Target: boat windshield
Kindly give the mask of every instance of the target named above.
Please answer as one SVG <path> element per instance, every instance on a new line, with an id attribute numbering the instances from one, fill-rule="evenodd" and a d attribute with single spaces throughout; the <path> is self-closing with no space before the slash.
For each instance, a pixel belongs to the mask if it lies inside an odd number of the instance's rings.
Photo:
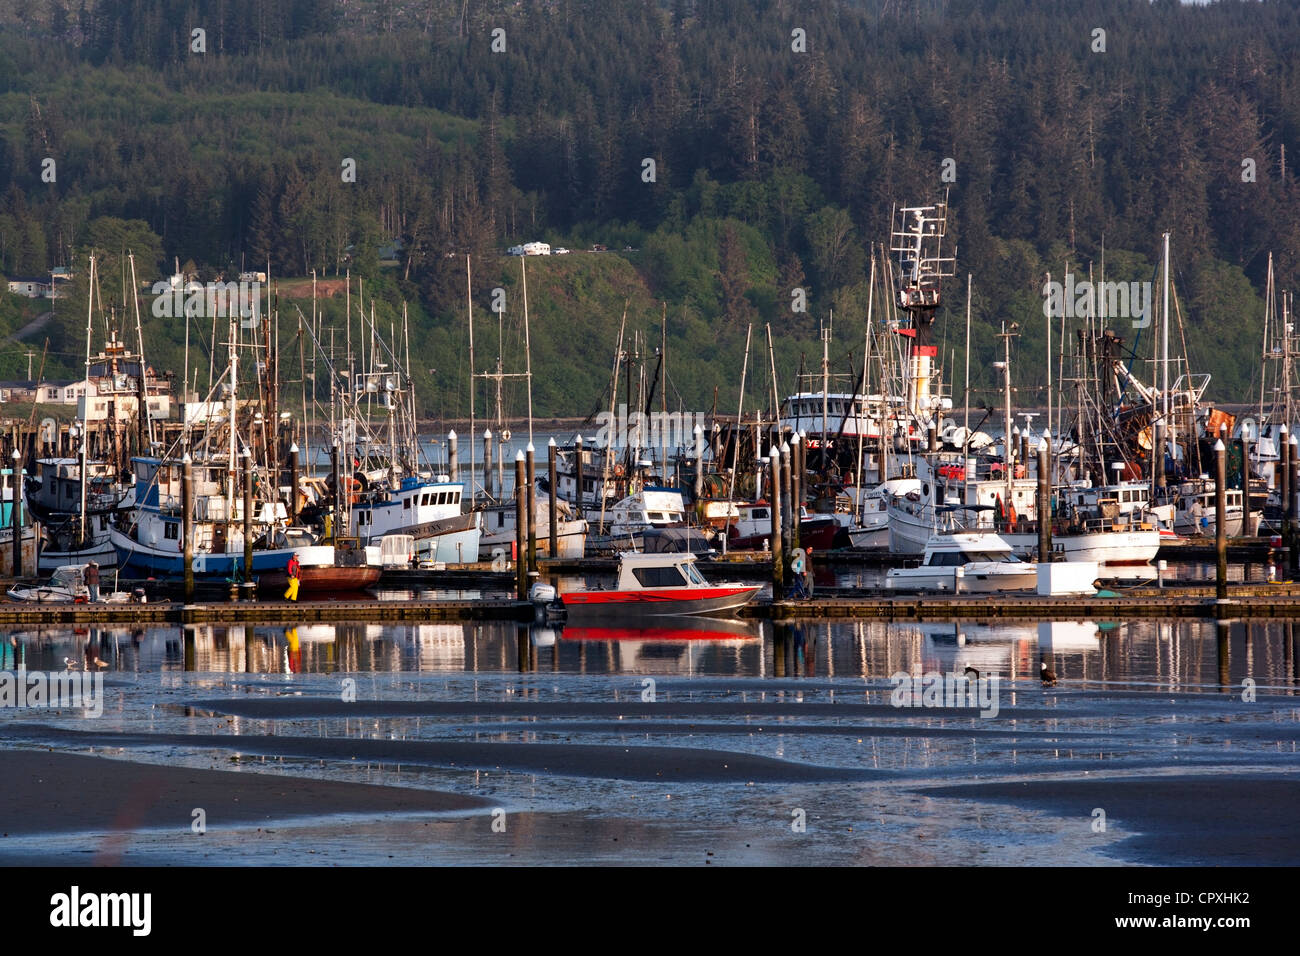
<path id="1" fill-rule="evenodd" d="M 978 562 L 1007 562 L 1016 563 L 1020 560 L 1009 552 L 950 551 L 931 553 L 925 562 L 926 566 L 939 567 L 953 567 Z"/>
<path id="2" fill-rule="evenodd" d="M 51 586 L 74 589 L 82 584 L 82 577 L 80 568 L 65 568 L 58 568 L 52 576 L 50 582 Z"/>
<path id="3" fill-rule="evenodd" d="M 682 569 L 688 579 L 692 584 L 703 585 L 707 583 L 693 563 L 682 566 Z"/>
<path id="4" fill-rule="evenodd" d="M 679 587 L 684 586 L 681 570 L 676 565 L 666 567 L 639 567 L 632 570 L 637 581 L 644 587 L 652 588 Z"/>

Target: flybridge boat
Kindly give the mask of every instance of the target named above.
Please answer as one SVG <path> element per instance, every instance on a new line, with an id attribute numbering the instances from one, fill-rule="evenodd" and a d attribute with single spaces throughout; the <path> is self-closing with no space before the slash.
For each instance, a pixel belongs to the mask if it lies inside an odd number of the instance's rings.
<path id="1" fill-rule="evenodd" d="M 618 579 L 615 588 L 575 591 L 561 595 L 561 601 L 570 616 L 647 616 L 726 615 L 748 604 L 758 594 L 759 586 L 730 582 L 710 585 L 697 569 L 695 555 L 683 553 L 666 553 L 650 554 L 626 552 L 620 555 Z"/>
<path id="2" fill-rule="evenodd" d="M 378 544 L 386 534 L 397 533 L 412 535 L 420 553 L 430 552 L 433 560 L 453 563 L 472 563 L 478 561 L 481 532 L 479 513 L 462 511 L 463 483 L 451 481 L 445 474 L 429 478 L 409 475 L 398 479 L 376 472 L 380 477 L 358 473 L 352 479 L 351 531 L 367 544 Z"/>
<path id="3" fill-rule="evenodd" d="M 982 532 L 955 532 L 932 535 L 927 543 L 923 562 L 920 566 L 891 569 L 887 576 L 887 586 L 892 589 L 980 593 L 993 593 L 1034 589 L 1037 583 L 1037 565 L 1022 561 L 1014 555 L 1011 545 L 997 534 Z"/>

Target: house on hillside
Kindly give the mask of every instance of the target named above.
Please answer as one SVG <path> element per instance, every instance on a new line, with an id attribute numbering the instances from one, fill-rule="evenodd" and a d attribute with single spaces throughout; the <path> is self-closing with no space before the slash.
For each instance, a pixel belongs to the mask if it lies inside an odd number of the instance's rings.
<path id="1" fill-rule="evenodd" d="M 53 286 L 52 280 L 41 278 L 23 278 L 13 278 L 8 280 L 8 291 L 31 298 L 52 298 Z"/>

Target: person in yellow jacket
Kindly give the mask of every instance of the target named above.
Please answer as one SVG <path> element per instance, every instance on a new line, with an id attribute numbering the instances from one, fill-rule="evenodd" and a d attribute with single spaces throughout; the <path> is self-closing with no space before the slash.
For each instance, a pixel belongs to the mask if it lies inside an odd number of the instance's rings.
<path id="1" fill-rule="evenodd" d="M 301 568 L 297 552 L 291 558 L 288 564 L 287 570 L 288 576 L 288 588 L 285 593 L 285 599 L 296 602 L 298 593 L 301 572 Z"/>

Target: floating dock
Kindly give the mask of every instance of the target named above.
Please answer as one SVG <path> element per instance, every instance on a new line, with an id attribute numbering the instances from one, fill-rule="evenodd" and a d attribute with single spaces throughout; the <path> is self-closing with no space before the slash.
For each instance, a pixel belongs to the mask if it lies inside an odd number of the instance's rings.
<path id="1" fill-rule="evenodd" d="M 811 600 L 759 601 L 743 609 L 743 617 L 774 620 L 851 619 L 950 621 L 999 619 L 1164 618 L 1300 618 L 1300 581 L 1275 584 L 1230 585 L 1227 600 L 1216 600 L 1213 584 L 1107 592 L 1091 597 L 1052 597 L 1029 594 L 997 596 L 995 601 L 987 595 L 899 595 L 873 590 L 825 589 Z M 358 600 L 288 602 L 275 600 L 203 603 L 161 602 L 138 604 L 0 604 L 0 624 L 44 625 L 209 623 L 250 622 L 270 625 L 338 621 L 413 622 L 496 621 L 533 622 L 537 611 L 532 604 L 502 597 L 467 600 Z"/>

